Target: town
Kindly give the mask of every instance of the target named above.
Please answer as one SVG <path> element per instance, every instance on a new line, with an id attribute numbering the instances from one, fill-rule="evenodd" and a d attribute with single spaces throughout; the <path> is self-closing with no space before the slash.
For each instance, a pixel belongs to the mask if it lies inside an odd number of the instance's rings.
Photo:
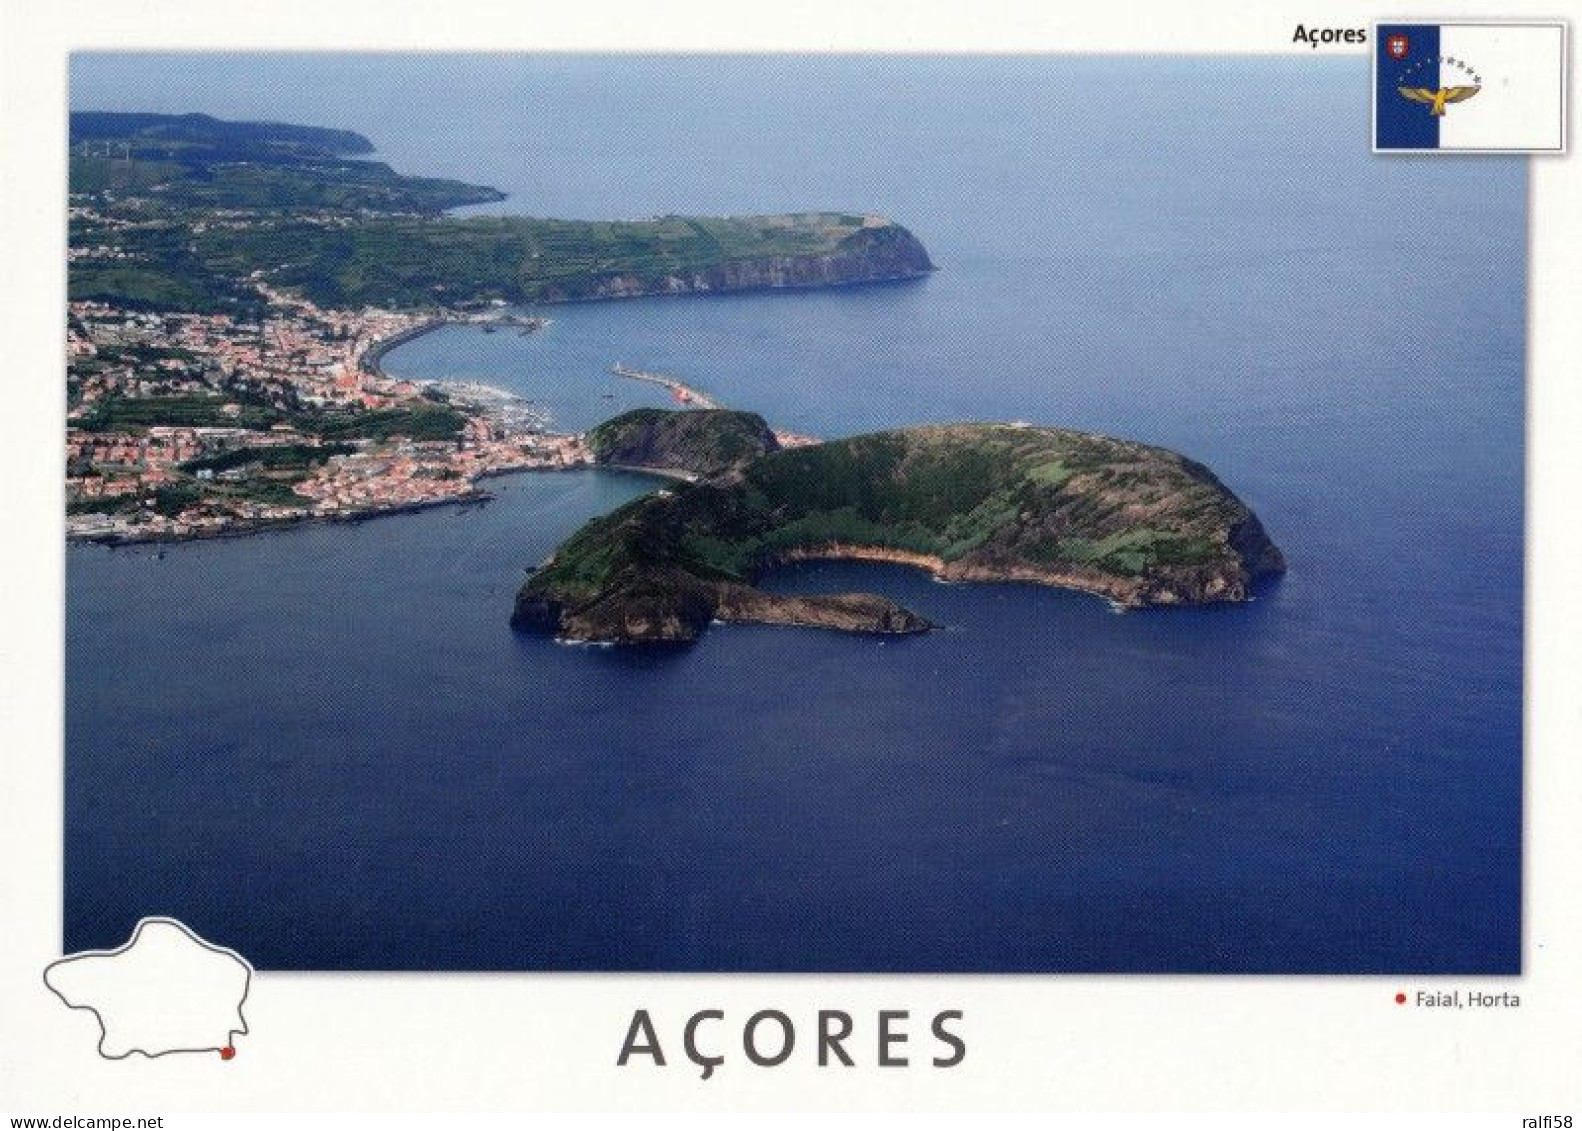
<path id="1" fill-rule="evenodd" d="M 374 310 L 332 310 L 252 279 L 268 308 L 258 321 L 222 313 L 152 312 L 96 301 L 73 301 L 68 305 L 67 530 L 69 538 L 113 542 L 165 540 L 239 533 L 268 525 L 317 519 L 346 519 L 487 498 L 479 479 L 509 471 L 582 467 L 592 460 L 580 437 L 552 432 L 548 415 L 515 394 L 474 383 L 418 382 L 390 378 L 378 366 L 383 350 L 451 320 L 537 330 L 541 320 L 514 317 L 499 309 L 437 315 Z"/>

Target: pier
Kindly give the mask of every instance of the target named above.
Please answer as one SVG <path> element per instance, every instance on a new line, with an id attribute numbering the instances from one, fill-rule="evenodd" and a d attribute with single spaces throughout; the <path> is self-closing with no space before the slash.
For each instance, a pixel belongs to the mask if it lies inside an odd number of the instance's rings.
<path id="1" fill-rule="evenodd" d="M 633 369 L 618 362 L 612 368 L 612 373 L 619 377 L 656 384 L 667 388 L 677 402 L 685 406 L 706 409 L 722 409 L 726 406 L 712 397 L 676 379 L 664 375 Z"/>

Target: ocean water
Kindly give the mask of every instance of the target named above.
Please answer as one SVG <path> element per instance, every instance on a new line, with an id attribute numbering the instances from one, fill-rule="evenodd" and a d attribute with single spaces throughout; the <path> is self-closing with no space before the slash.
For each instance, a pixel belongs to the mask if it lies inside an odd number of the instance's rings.
<path id="1" fill-rule="evenodd" d="M 904 568 L 825 564 L 782 571 L 766 582 L 781 590 L 878 589 L 948 627 L 925 637 L 886 640 L 773 628 L 720 627 L 690 649 L 637 651 L 565 647 L 506 625 L 521 572 L 585 520 L 654 485 L 643 476 L 587 471 L 502 478 L 489 505 L 211 543 L 68 553 L 65 948 L 117 945 L 140 915 L 172 914 L 267 969 L 1046 971 L 1508 973 L 1520 969 L 1522 572 L 1526 171 L 1519 159 L 1370 156 L 1367 60 L 692 58 L 77 55 L 72 105 L 298 121 L 364 131 L 398 170 L 494 183 L 512 195 L 494 210 L 583 217 L 828 208 L 885 212 L 915 230 L 940 268 L 922 282 L 829 291 L 643 300 L 544 308 L 554 324 L 532 337 L 451 326 L 388 355 L 396 373 L 486 379 L 539 400 L 569 429 L 657 396 L 606 372 L 616 360 L 673 374 L 785 427 L 831 436 L 927 420 L 1019 419 L 1101 430 L 1174 447 L 1207 463 L 1257 511 L 1291 565 L 1249 605 L 1116 615 L 1097 599 L 1022 586 L 943 586 Z"/>

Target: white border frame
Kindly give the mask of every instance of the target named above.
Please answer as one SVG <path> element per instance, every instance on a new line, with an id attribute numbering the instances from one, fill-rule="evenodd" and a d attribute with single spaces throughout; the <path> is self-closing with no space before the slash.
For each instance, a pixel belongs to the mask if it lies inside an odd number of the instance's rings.
<path id="1" fill-rule="evenodd" d="M 789 0 L 752 7 L 739 0 L 607 0 L 536 8 L 486 0 L 277 0 L 265 6 L 194 0 L 76 0 L 24 9 L 13 0 L 0 13 L 0 116 L 9 410 L 0 420 L 7 621 L 0 643 L 0 727 L 8 738 L 0 800 L 0 1103 L 42 1113 L 304 1110 L 737 1109 L 1365 1110 L 1574 1112 L 1582 1104 L 1582 1029 L 1575 1020 L 1582 975 L 1582 911 L 1578 897 L 1582 799 L 1582 596 L 1574 566 L 1581 560 L 1582 433 L 1582 167 L 1568 158 L 1530 163 L 1530 252 L 1524 976 L 1487 983 L 1522 992 L 1521 1010 L 1455 1014 L 1395 1007 L 1393 990 L 1465 987 L 1475 979 L 1140 977 L 1081 976 L 921 977 L 258 974 L 248 1010 L 253 1031 L 227 1065 L 207 1056 L 105 1063 L 93 1051 L 93 1019 L 62 1007 L 39 983 L 40 970 L 59 956 L 62 565 L 60 460 L 64 203 L 65 52 L 75 49 L 778 51 L 1354 55 L 1372 47 L 1293 45 L 1294 25 L 1368 27 L 1375 13 L 1361 4 L 1134 3 L 1123 10 L 984 0 L 967 8 L 944 0 Z M 958 1070 L 816 1070 L 801 1059 L 771 1071 L 733 1061 L 705 1084 L 687 1067 L 615 1069 L 615 1051 L 636 1006 L 664 1017 L 671 1044 L 681 1016 L 714 1005 L 736 1016 L 775 1006 L 799 1016 L 823 1002 L 870 1016 L 879 1008 L 965 1008 L 970 1054 Z M 1550 16 L 1549 3 L 1514 0 L 1500 14 Z M 1473 1 L 1436 3 L 1441 23 Z"/>

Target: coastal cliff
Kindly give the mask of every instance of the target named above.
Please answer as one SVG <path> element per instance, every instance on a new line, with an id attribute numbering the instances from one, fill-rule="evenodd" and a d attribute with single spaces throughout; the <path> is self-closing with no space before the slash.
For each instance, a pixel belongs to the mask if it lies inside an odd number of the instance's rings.
<path id="1" fill-rule="evenodd" d="M 812 559 L 878 560 L 916 566 L 948 581 L 1019 581 L 1081 590 L 1128 608 L 1248 600 L 1256 579 L 1285 569 L 1284 560 L 1255 515 L 1204 466 L 1165 449 L 1082 432 L 1012 425 L 974 424 L 905 429 L 767 453 L 723 478 L 682 485 L 641 498 L 579 530 L 525 583 L 517 597 L 512 624 L 572 639 L 616 643 L 692 640 L 713 621 L 808 625 L 862 632 L 920 632 L 932 627 L 925 617 L 872 594 L 791 596 L 758 591 L 753 580 L 779 564 Z"/>
<path id="2" fill-rule="evenodd" d="M 761 254 L 726 259 L 694 269 L 665 271 L 613 271 L 570 281 L 544 281 L 532 297 L 540 302 L 558 302 L 631 297 L 827 287 L 901 281 L 922 277 L 935 269 L 922 243 L 904 227 L 885 221 L 858 228 L 827 251 Z"/>
<path id="3" fill-rule="evenodd" d="M 715 217 L 672 216 L 620 221 L 555 220 L 515 216 L 419 217 L 374 214 L 344 226 L 329 227 L 288 219 L 241 228 L 208 229 L 193 241 L 196 259 L 231 278 L 264 270 L 273 282 L 327 307 L 454 308 L 487 303 L 556 303 L 645 296 L 824 287 L 899 281 L 923 277 L 935 268 L 921 242 L 905 227 L 881 216 L 817 212 L 767 216 Z"/>

